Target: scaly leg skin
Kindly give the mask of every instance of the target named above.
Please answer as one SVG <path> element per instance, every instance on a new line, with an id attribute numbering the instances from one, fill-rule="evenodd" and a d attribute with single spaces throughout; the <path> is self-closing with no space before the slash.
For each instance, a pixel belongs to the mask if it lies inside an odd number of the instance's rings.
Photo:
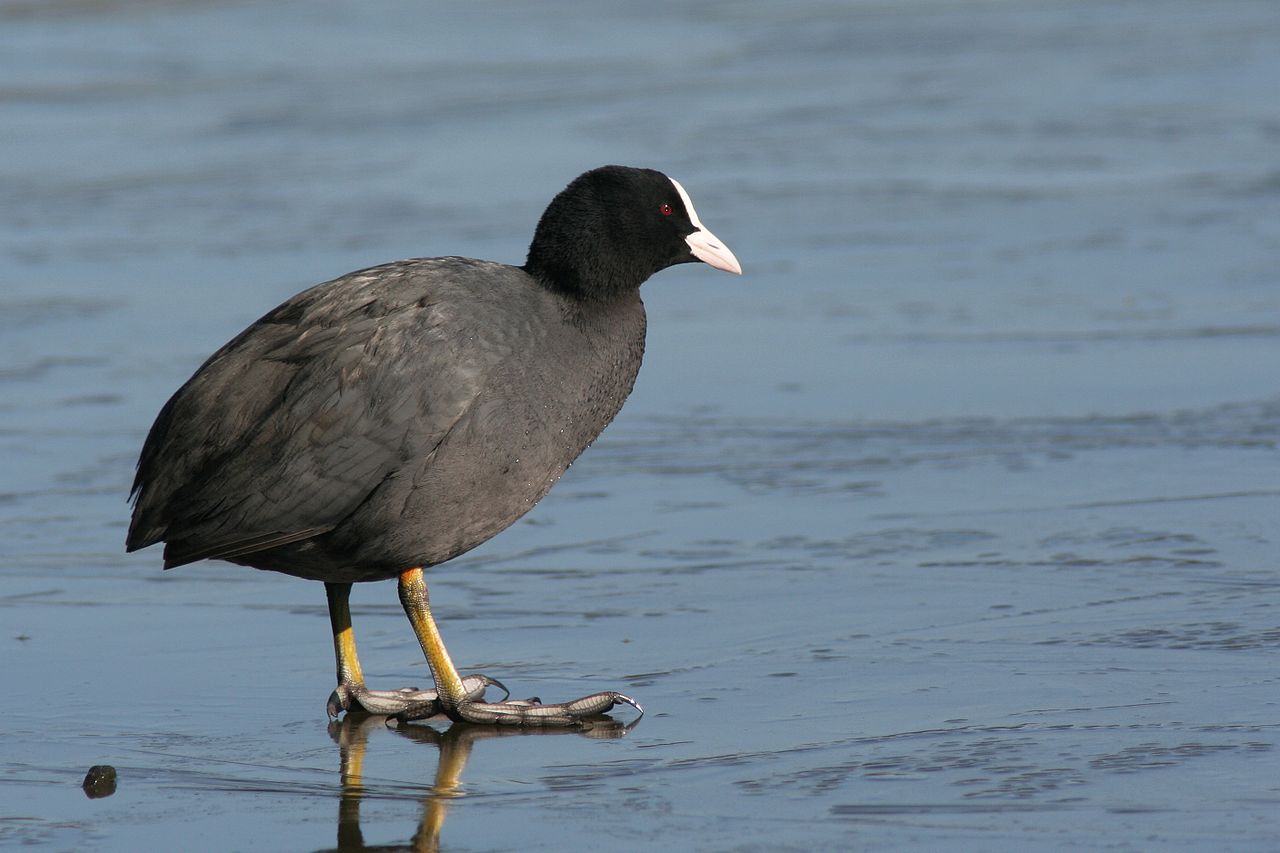
<path id="1" fill-rule="evenodd" d="M 430 610 L 427 586 L 420 567 L 401 573 L 399 580 L 399 593 L 401 602 L 418 638 L 433 674 L 436 689 L 431 701 L 405 708 L 395 716 L 402 721 L 421 719 L 436 713 L 443 713 L 454 721 L 478 724 L 541 727 L 577 727 L 623 703 L 633 707 L 643 715 L 643 709 L 634 699 L 617 692 L 602 692 L 568 702 L 544 705 L 537 698 L 490 703 L 483 701 L 482 690 L 478 693 L 468 681 L 457 672 L 444 645 Z"/>
<path id="2" fill-rule="evenodd" d="M 338 684 L 328 700 L 327 711 L 330 718 L 335 718 L 343 711 L 387 715 L 397 715 L 411 708 L 419 713 L 434 708 L 427 716 L 444 712 L 435 690 L 422 691 L 415 688 L 404 688 L 397 690 L 371 690 L 366 687 L 357 654 L 349 607 L 351 583 L 325 583 L 335 649 Z M 482 675 L 468 675 L 461 678 L 462 689 L 468 701 L 482 700 L 487 687 L 494 686 L 504 691 L 504 699 L 510 694 L 500 682 Z"/>

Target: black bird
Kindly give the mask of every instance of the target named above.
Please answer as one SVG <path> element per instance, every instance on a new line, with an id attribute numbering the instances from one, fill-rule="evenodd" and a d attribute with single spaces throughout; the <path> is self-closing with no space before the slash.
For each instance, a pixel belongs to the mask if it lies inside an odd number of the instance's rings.
<path id="1" fill-rule="evenodd" d="M 442 712 L 457 722 L 570 726 L 622 703 L 640 707 L 621 692 L 602 692 L 567 703 L 543 705 L 536 700 L 484 702 L 487 676 L 457 673 L 431 615 L 423 569 L 445 562 L 488 540 L 529 511 L 615 416 L 633 387 L 644 350 L 646 319 L 638 288 L 667 266 L 697 261 L 740 275 L 735 255 L 702 225 L 681 184 L 655 170 L 606 165 L 581 175 L 556 196 L 541 217 L 523 267 L 458 257 L 402 260 L 358 271 L 301 292 L 261 318 L 212 355 L 162 408 L 142 448 L 131 493 L 134 506 L 126 544 L 129 552 L 163 541 L 165 569 L 209 558 L 325 582 L 335 647 L 338 684 L 327 705 L 331 715 L 356 710 L 418 718 Z M 367 689 L 358 660 L 348 605 L 351 583 L 393 578 L 433 674 L 435 691 Z"/>

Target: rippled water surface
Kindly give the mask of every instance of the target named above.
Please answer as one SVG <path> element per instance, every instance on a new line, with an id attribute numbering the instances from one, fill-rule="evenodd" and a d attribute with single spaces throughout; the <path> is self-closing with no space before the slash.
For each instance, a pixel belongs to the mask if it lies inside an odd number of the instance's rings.
<path id="1" fill-rule="evenodd" d="M 0 665 L 9 699 L 0 744 L 0 847 L 69 850 L 511 849 L 521 847 L 707 850 L 1118 848 L 1271 850 L 1280 846 L 1280 580 L 1276 533 L 1280 507 L 1280 6 L 1259 2 L 878 2 L 521 4 L 0 1 Z M 541 207 L 576 173 L 608 161 L 654 166 L 678 177 L 748 271 L 741 280 L 691 265 L 665 271 L 644 287 L 651 327 L 645 369 L 625 412 L 535 511 L 503 536 L 431 574 L 434 606 L 456 661 L 549 701 L 612 687 L 638 696 L 649 713 L 631 730 L 626 711 L 586 733 L 539 735 L 353 719 L 325 726 L 333 664 L 321 586 L 211 562 L 163 574 L 158 553 L 122 554 L 133 460 L 156 410 L 212 349 L 295 290 L 353 269 L 398 257 L 455 253 L 519 263 Z M 390 584 L 371 584 L 352 598 L 367 676 L 382 687 L 431 681 Z M 117 769 L 115 793 L 91 800 L 79 782 L 98 763 Z"/>

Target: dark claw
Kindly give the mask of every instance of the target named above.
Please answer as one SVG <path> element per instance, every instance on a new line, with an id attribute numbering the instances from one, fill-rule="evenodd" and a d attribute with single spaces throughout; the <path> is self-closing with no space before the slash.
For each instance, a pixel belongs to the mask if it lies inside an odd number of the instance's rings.
<path id="1" fill-rule="evenodd" d="M 479 678 L 483 680 L 484 685 L 489 686 L 493 686 L 504 691 L 504 698 L 499 701 L 504 701 L 510 697 L 510 691 L 503 683 L 495 679 L 482 675 L 463 676 L 464 684 L 469 679 Z"/>

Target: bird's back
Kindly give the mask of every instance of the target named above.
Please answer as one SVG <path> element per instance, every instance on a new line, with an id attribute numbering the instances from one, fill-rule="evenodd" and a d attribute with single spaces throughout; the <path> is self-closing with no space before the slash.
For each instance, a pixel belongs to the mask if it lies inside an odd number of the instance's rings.
<path id="1" fill-rule="evenodd" d="M 411 566 L 440 563 L 488 539 L 527 512 L 615 415 L 632 387 L 642 357 L 645 320 L 638 293 L 604 304 L 582 305 L 553 294 L 516 267 L 458 258 L 402 261 L 350 274 L 298 294 L 249 327 L 211 357 L 162 409 L 144 445 L 133 490 L 136 501 L 127 543 L 130 551 L 164 540 L 166 567 L 212 557 L 322 580 L 366 580 L 388 577 Z"/>

